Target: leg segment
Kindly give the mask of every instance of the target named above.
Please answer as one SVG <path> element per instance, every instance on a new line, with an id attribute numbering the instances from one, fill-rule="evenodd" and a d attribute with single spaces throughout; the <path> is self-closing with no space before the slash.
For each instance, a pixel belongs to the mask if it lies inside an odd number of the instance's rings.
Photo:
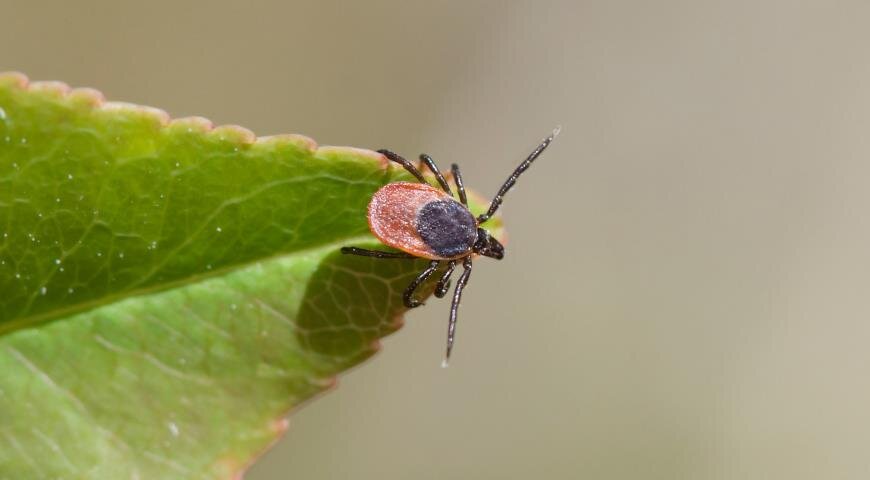
<path id="1" fill-rule="evenodd" d="M 456 184 L 460 199 L 461 203 L 467 206 L 467 198 L 459 167 L 457 164 L 452 164 L 451 169 L 454 180 Z"/>
<path id="2" fill-rule="evenodd" d="M 447 366 L 451 353 L 454 341 L 458 309 L 460 304 L 462 293 L 470 277 L 472 266 L 472 261 L 470 256 L 464 258 L 463 265 L 464 270 L 458 281 L 455 289 L 451 307 L 448 328 L 447 346 L 446 353 L 442 366 Z"/>
<path id="3" fill-rule="evenodd" d="M 422 183 L 427 183 L 422 175 L 418 169 L 410 162 L 399 155 L 386 149 L 382 149 L 377 151 L 386 157 L 390 160 L 401 165 Z"/>
<path id="4" fill-rule="evenodd" d="M 410 259 L 419 258 L 404 252 L 390 252 L 370 250 L 354 247 L 341 247 L 341 253 L 346 254 L 369 257 L 391 259 Z"/>
<path id="5" fill-rule="evenodd" d="M 450 287 L 450 278 L 456 266 L 456 261 L 451 259 L 448 263 L 448 267 L 442 275 L 437 284 L 434 294 L 437 298 L 441 298 L 445 296 Z"/>
<path id="6" fill-rule="evenodd" d="M 452 197 L 453 195 L 447 182 L 437 167 L 434 161 L 429 155 L 425 154 L 421 154 L 419 158 L 429 169 L 435 176 L 438 182 L 442 189 Z"/>
<path id="7" fill-rule="evenodd" d="M 410 283 L 403 293 L 403 303 L 408 308 L 416 308 L 424 303 L 413 298 L 413 295 L 416 289 L 430 276 L 434 273 L 440 263 L 440 260 L 433 260 L 428 267 L 415 278 L 415 280 Z"/>
<path id="8" fill-rule="evenodd" d="M 507 179 L 493 199 L 487 212 L 478 217 L 478 223 L 484 223 L 495 213 L 501 204 L 504 196 L 514 185 L 518 178 L 549 145 L 553 140 L 555 136 L 559 133 L 560 128 L 558 126 L 514 171 Z"/>

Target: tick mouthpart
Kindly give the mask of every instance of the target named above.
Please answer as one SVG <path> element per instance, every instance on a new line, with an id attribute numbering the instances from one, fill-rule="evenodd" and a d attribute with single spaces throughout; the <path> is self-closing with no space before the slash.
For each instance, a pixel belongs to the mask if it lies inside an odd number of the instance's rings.
<path id="1" fill-rule="evenodd" d="M 472 250 L 476 253 L 485 256 L 499 260 L 504 259 L 504 247 L 498 240 L 493 237 L 483 228 L 478 228 L 477 240 Z"/>

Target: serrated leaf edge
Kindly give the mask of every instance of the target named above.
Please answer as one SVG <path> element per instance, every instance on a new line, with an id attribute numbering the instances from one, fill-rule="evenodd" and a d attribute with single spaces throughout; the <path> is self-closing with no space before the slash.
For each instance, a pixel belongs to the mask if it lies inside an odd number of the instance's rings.
<path id="1" fill-rule="evenodd" d="M 240 146 L 256 148 L 269 147 L 279 144 L 291 144 L 304 147 L 311 157 L 322 158 L 338 155 L 344 155 L 376 161 L 385 172 L 398 168 L 380 153 L 362 148 L 346 146 L 321 146 L 310 137 L 299 134 L 282 134 L 259 136 L 247 128 L 236 125 L 225 125 L 215 126 L 211 120 L 200 116 L 191 116 L 172 119 L 168 113 L 162 109 L 125 102 L 107 101 L 101 91 L 91 88 L 73 88 L 61 81 L 32 81 L 20 71 L 0 72 L 0 88 L 7 86 L 21 90 L 46 94 L 61 100 L 81 102 L 93 111 L 129 113 L 147 118 L 166 130 L 186 130 L 191 133 L 220 138 Z M 195 274 L 155 288 L 135 289 L 118 295 L 105 297 L 89 303 L 77 305 L 72 308 L 56 310 L 38 315 L 15 319 L 0 326 L 0 335 L 39 324 L 69 314 L 82 312 L 128 298 L 145 295 L 220 276 L 249 266 L 256 263 L 288 255 L 302 253 L 306 250 L 320 248 L 334 242 L 313 246 L 305 249 L 257 259 L 251 262 L 236 264 L 224 269 L 215 270 L 206 274 Z"/>

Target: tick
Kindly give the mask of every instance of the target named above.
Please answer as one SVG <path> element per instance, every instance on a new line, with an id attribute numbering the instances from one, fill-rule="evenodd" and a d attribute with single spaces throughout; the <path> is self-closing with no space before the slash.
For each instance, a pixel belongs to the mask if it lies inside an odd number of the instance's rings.
<path id="1" fill-rule="evenodd" d="M 415 165 L 404 158 L 388 150 L 378 150 L 389 160 L 398 163 L 414 176 L 420 183 L 398 182 L 387 184 L 374 194 L 368 206 L 367 218 L 371 232 L 384 244 L 400 251 L 394 252 L 362 249 L 355 247 L 342 247 L 341 253 L 385 259 L 409 259 L 422 258 L 430 260 L 429 266 L 410 283 L 403 293 L 403 304 L 410 309 L 423 304 L 414 298 L 415 291 L 445 263 L 446 267 L 436 285 L 434 295 L 438 298 L 445 297 L 450 287 L 450 279 L 458 263 L 462 263 L 463 271 L 456 284 L 452 300 L 448 325 L 446 352 L 442 366 L 447 366 L 453 348 L 458 311 L 463 291 L 469 280 L 472 269 L 472 259 L 477 254 L 500 260 L 504 257 L 504 246 L 481 226 L 490 219 L 502 204 L 504 195 L 513 187 L 518 178 L 549 145 L 559 132 L 558 127 L 513 171 L 492 200 L 487 211 L 475 218 L 468 208 L 466 193 L 458 165 L 452 163 L 451 170 L 456 187 L 459 201 L 455 200 L 449 185 L 431 157 L 425 154 L 420 155 L 420 161 L 433 173 L 441 190 L 430 185 Z"/>

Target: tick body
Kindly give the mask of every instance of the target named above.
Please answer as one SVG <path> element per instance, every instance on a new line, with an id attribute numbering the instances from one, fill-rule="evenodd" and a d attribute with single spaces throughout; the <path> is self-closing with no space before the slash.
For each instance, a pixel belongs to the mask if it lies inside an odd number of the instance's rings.
<path id="1" fill-rule="evenodd" d="M 447 365 L 453 348 L 458 309 L 463 291 L 470 277 L 473 257 L 479 255 L 501 260 L 504 255 L 504 247 L 481 226 L 492 217 L 502 203 L 504 196 L 518 178 L 547 147 L 559 131 L 558 127 L 518 166 L 501 187 L 485 213 L 476 217 L 469 211 L 464 186 L 458 165 L 453 164 L 451 169 L 459 200 L 454 198 L 452 190 L 432 159 L 428 155 L 420 154 L 420 161 L 433 173 L 441 189 L 430 186 L 416 166 L 402 157 L 387 150 L 378 150 L 389 160 L 400 164 L 416 178 L 420 183 L 399 182 L 388 184 L 376 192 L 369 203 L 367 216 L 370 230 L 383 243 L 400 251 L 396 252 L 362 249 L 355 247 L 342 247 L 341 253 L 387 259 L 403 259 L 424 258 L 430 260 L 430 264 L 404 291 L 403 300 L 406 307 L 413 308 L 423 304 L 414 298 L 415 290 L 445 264 L 434 293 L 439 298 L 445 296 L 450 287 L 450 279 L 458 263 L 462 263 L 463 271 L 456 284 L 452 300 L 448 325 L 447 346 L 443 366 Z"/>
<path id="2" fill-rule="evenodd" d="M 416 256 L 433 260 L 452 260 L 467 255 L 472 249 L 477 238 L 477 221 L 466 206 L 454 200 L 450 195 L 427 184 L 400 182 L 383 186 L 373 197 L 368 208 L 368 223 L 373 234 L 384 244 Z"/>

